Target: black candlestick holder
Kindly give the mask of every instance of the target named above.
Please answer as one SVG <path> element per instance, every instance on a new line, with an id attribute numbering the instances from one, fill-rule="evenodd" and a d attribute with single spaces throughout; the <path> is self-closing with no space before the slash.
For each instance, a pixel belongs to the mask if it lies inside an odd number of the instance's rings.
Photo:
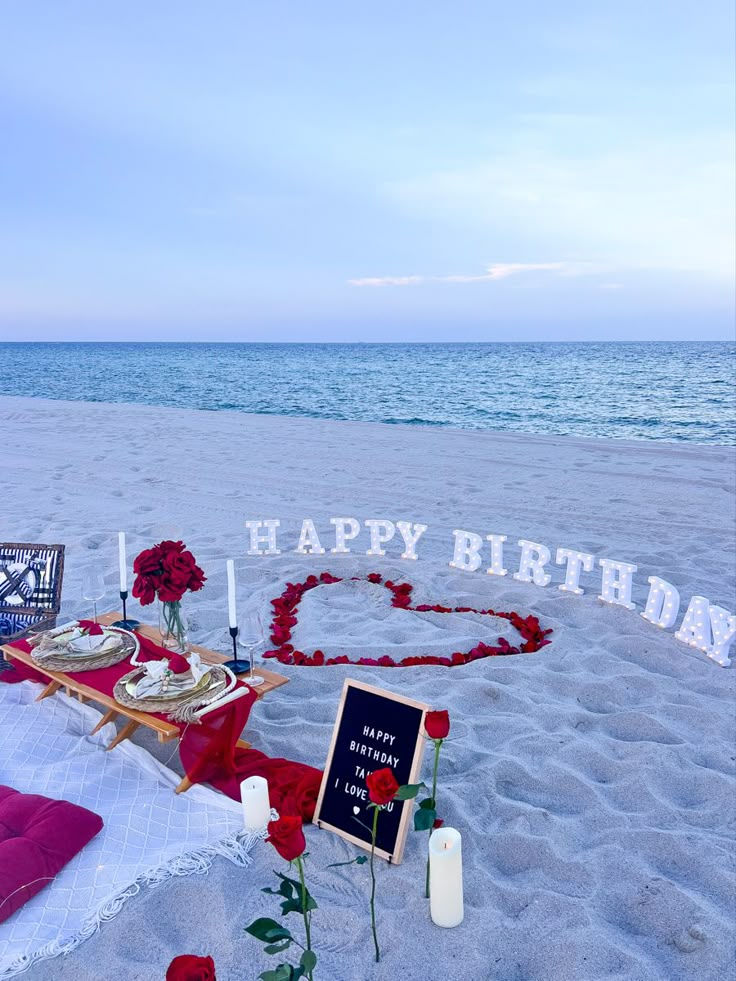
<path id="1" fill-rule="evenodd" d="M 229 627 L 229 632 L 232 639 L 233 649 L 233 659 L 223 664 L 223 667 L 230 669 L 235 674 L 241 674 L 246 672 L 250 672 L 250 662 L 238 658 L 237 645 L 238 627 Z"/>
<path id="2" fill-rule="evenodd" d="M 113 622 L 112 626 L 121 629 L 132 631 L 136 629 L 140 626 L 140 621 L 133 619 L 128 619 L 127 616 L 126 603 L 128 595 L 128 590 L 121 590 L 120 595 L 123 606 L 123 619 Z"/>

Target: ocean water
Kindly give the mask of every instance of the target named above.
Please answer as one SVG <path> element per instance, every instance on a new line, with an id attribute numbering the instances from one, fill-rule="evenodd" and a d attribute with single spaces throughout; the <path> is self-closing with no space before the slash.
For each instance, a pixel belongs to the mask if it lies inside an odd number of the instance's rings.
<path id="1" fill-rule="evenodd" d="M 0 343 L 0 394 L 108 402 L 133 402 L 189 408 L 429 426 L 449 426 L 473 430 L 500 430 L 565 435 L 736 444 L 736 343 L 674 343 L 323 344 L 236 344 Z"/>

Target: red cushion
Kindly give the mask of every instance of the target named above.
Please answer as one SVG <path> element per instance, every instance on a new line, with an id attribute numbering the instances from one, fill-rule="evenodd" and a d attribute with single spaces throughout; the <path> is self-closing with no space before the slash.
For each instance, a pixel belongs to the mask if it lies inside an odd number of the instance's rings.
<path id="1" fill-rule="evenodd" d="M 104 823 L 99 816 L 84 808 L 67 802 L 18 792 L 9 787 L 0 785 L 0 924 L 52 880 L 56 875 L 101 829 Z"/>

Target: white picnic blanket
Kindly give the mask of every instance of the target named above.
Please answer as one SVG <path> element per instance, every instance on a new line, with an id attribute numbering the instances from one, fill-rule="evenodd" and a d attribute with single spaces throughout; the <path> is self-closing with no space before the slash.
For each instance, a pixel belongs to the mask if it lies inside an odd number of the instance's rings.
<path id="1" fill-rule="evenodd" d="M 103 749 L 115 733 L 110 724 L 93 736 L 88 735 L 101 717 L 97 711 L 62 694 L 36 702 L 40 686 L 26 682 L 12 685 L 0 684 L 0 783 L 22 792 L 34 793 L 79 804 L 101 815 L 105 828 L 60 873 L 55 880 L 0 926 L 0 979 L 8 979 L 24 971 L 35 961 L 67 953 L 91 935 L 145 885 L 155 885 L 172 876 L 206 872 L 214 856 L 221 855 L 242 867 L 250 862 L 247 853 L 259 837 L 244 834 L 241 805 L 199 785 L 178 796 L 173 792 L 180 778 L 143 749 L 127 741 L 108 753 Z"/>

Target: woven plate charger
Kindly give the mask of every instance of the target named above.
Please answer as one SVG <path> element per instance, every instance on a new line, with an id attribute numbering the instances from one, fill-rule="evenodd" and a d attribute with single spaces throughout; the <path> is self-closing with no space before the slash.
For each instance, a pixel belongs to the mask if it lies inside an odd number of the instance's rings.
<path id="1" fill-rule="evenodd" d="M 54 645 L 55 635 L 61 636 L 70 629 L 68 625 L 62 628 L 39 635 L 38 640 L 34 639 L 31 656 L 37 665 L 46 669 L 67 672 L 81 672 L 109 667 L 135 655 L 141 649 L 138 639 L 132 632 L 114 627 L 104 627 L 105 636 L 116 635 L 120 640 L 120 645 L 111 650 L 104 652 L 85 654 L 67 652 L 68 648 L 62 643 Z"/>
<path id="2" fill-rule="evenodd" d="M 128 682 L 138 683 L 146 671 L 144 667 L 138 667 L 120 678 L 113 688 L 113 697 L 123 706 L 143 712 L 167 714 L 175 721 L 186 722 L 196 722 L 195 712 L 207 704 L 217 699 L 227 687 L 230 680 L 226 671 L 218 665 L 208 665 L 208 675 L 192 688 L 179 693 L 165 696 L 150 696 L 139 698 L 131 695 L 128 689 Z"/>

